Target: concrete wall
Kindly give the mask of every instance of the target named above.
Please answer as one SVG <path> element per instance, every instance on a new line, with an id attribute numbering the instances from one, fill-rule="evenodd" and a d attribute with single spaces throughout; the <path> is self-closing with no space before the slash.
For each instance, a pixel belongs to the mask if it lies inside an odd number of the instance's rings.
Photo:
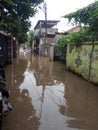
<path id="1" fill-rule="evenodd" d="M 67 69 L 69 69 L 82 76 L 82 77 L 95 83 L 98 84 L 98 44 L 95 44 L 92 57 L 92 61 L 91 58 L 91 54 L 92 46 L 91 44 L 87 44 L 79 46 L 73 45 L 74 44 L 69 44 L 67 47 L 66 65 Z M 91 70 L 90 67 L 90 61 L 91 63 Z"/>
<path id="2" fill-rule="evenodd" d="M 49 58 L 52 60 L 54 60 L 54 44 L 56 43 L 51 43 L 50 45 Z"/>

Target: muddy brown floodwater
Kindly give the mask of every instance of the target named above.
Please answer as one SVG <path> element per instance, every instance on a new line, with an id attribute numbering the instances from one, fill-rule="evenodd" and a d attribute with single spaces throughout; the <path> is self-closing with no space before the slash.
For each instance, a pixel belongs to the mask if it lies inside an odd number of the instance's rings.
<path id="1" fill-rule="evenodd" d="M 44 57 L 36 56 L 21 52 L 20 56 L 19 56 L 13 61 L 13 65 L 7 65 L 5 69 L 6 73 L 6 78 L 8 86 L 10 93 L 10 100 L 13 105 L 13 110 L 8 116 L 4 116 L 3 119 L 3 130 L 98 130 L 98 87 L 92 84 L 72 73 L 67 71 L 65 65 L 57 62 L 53 62 L 51 61 L 46 57 Z"/>

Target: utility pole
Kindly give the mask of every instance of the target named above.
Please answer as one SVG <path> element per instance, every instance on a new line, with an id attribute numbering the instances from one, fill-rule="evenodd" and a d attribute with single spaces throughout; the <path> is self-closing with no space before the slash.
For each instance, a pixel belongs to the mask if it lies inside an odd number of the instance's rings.
<path id="1" fill-rule="evenodd" d="M 39 7 L 43 12 L 44 13 L 44 17 L 45 17 L 45 22 L 44 22 L 44 25 L 45 25 L 45 35 L 44 36 L 43 52 L 44 52 L 44 56 L 46 51 L 47 51 L 47 54 L 48 54 L 48 47 L 47 47 L 47 3 L 45 2 L 43 3 L 43 7 L 41 8 L 41 7 Z M 40 27 L 41 28 L 41 26 Z M 47 50 L 45 51 L 45 50 Z"/>
<path id="2" fill-rule="evenodd" d="M 43 6 L 44 10 L 45 20 L 45 36 L 44 49 L 44 56 L 46 51 L 47 55 L 48 53 L 48 49 L 47 45 L 48 47 L 47 42 L 47 3 L 45 1 Z"/>
<path id="3" fill-rule="evenodd" d="M 44 9 L 45 19 L 45 44 L 47 44 L 47 4 L 48 3 L 44 2 L 44 7 L 43 5 Z"/>

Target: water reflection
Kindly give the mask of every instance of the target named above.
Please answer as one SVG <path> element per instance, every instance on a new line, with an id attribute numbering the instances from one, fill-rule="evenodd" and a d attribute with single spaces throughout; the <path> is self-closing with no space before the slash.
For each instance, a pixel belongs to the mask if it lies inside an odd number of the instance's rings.
<path id="1" fill-rule="evenodd" d="M 49 62 L 46 61 L 50 59 L 44 59 L 46 60 L 45 63 L 39 64 L 39 66 L 38 67 L 36 63 L 37 68 L 31 69 L 30 66 L 32 67 L 31 63 L 29 62 L 28 62 L 26 71 L 24 73 L 24 80 L 22 84 L 21 84 L 19 88 L 20 88 L 20 93 L 21 93 L 25 90 L 29 91 L 28 92 L 28 96 L 30 97 L 32 105 L 36 111 L 36 114 L 37 116 L 40 120 L 41 126 L 40 124 L 39 130 L 50 129 L 60 129 L 63 124 L 63 127 L 61 128 L 65 128 L 65 121 L 67 120 L 67 116 L 66 118 L 61 115 L 58 110 L 59 110 L 62 105 L 66 106 L 66 101 L 64 97 L 64 84 L 58 81 L 53 79 L 53 71 L 51 72 L 50 70 L 52 69 L 46 68 L 48 69 L 42 68 L 49 66 Z M 63 122 L 62 123 L 62 125 L 60 125 L 59 121 Z M 40 71 L 44 69 L 46 71 Z M 50 75 L 49 77 L 49 73 L 50 71 Z M 44 64 L 44 66 L 41 65 Z M 48 73 L 48 77 L 47 75 Z"/>
<path id="2" fill-rule="evenodd" d="M 78 130 L 82 129 L 89 130 L 96 130 L 98 129 L 97 120 L 98 122 L 97 116 L 98 118 L 98 108 L 97 110 L 98 105 L 97 101 L 98 97 L 98 88 L 95 86 L 67 71 L 66 70 L 65 66 L 60 63 L 53 62 L 48 59 L 50 58 L 45 57 L 33 56 L 29 54 L 27 55 L 22 53 L 15 61 L 14 59 L 13 72 L 13 76 L 9 73 L 12 69 L 10 68 L 13 66 L 8 66 L 6 69 L 8 84 L 10 87 L 11 99 L 13 103 L 15 108 L 13 111 L 5 121 L 4 124 L 4 130 L 8 129 L 10 130 L 14 129 L 15 130 L 23 130 L 21 129 L 28 130 Z M 13 126 L 11 125 L 10 118 L 13 119 Z M 12 77 L 13 79 L 13 85 L 12 82 Z"/>
<path id="3" fill-rule="evenodd" d="M 24 59 L 23 55 L 22 57 L 17 57 L 20 59 L 16 59 L 13 64 L 13 71 L 12 73 L 8 73 L 11 72 L 12 68 L 12 67 L 10 64 L 6 70 L 6 77 L 8 84 L 9 87 L 10 85 L 10 95 L 11 99 L 10 99 L 14 106 L 14 108 L 12 112 L 7 118 L 5 117 L 4 116 L 3 125 L 3 130 L 30 130 L 35 129 L 33 130 L 38 130 L 38 128 L 40 124 L 39 119 L 36 115 L 36 112 L 30 101 L 29 93 L 27 89 L 23 89 L 23 90 L 21 93 L 20 90 L 19 86 L 23 83 L 25 79 L 24 78 L 24 72 L 27 70 L 28 60 Z M 13 83 L 11 82 L 12 80 L 14 81 Z M 12 76 L 13 74 L 13 78 Z"/>

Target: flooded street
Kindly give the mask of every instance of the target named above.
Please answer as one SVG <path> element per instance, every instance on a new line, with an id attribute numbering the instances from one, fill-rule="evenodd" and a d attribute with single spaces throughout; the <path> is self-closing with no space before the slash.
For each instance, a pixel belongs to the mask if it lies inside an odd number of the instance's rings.
<path id="1" fill-rule="evenodd" d="M 6 73 L 6 78 L 8 86 L 10 93 L 10 100 L 13 105 L 13 110 L 8 116 L 4 116 L 3 119 L 3 130 L 98 130 L 98 87 L 92 84 L 72 73 L 67 71 L 65 65 L 61 64 L 62 63 L 54 62 L 50 61 L 47 57 L 41 57 L 36 55 L 32 55 L 24 53 L 22 53 L 13 61 L 13 65 L 7 65 L 5 69 Z"/>

